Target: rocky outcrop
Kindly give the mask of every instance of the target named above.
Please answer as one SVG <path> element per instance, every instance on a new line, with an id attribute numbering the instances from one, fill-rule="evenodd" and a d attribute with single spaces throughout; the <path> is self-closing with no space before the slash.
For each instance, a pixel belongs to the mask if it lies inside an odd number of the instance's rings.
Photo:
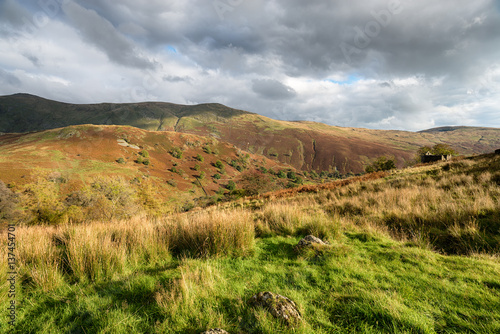
<path id="1" fill-rule="evenodd" d="M 286 324 L 291 326 L 296 325 L 302 320 L 301 314 L 296 305 L 294 301 L 284 296 L 270 292 L 261 292 L 251 297 L 248 302 L 251 306 L 263 308 L 267 310 L 276 318 L 282 320 Z"/>

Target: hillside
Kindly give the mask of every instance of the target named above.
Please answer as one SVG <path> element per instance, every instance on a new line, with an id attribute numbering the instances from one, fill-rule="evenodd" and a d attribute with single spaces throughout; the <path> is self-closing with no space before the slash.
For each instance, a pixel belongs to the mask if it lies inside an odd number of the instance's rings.
<path id="1" fill-rule="evenodd" d="M 149 131 L 132 127 L 100 125 L 78 125 L 26 134 L 8 134 L 0 135 L 0 180 L 9 185 L 15 191 L 21 191 L 26 188 L 36 188 L 35 183 L 51 180 L 62 200 L 98 179 L 122 178 L 124 183 L 137 184 L 138 189 L 143 190 L 140 185 L 147 184 L 156 199 L 168 204 L 170 211 L 186 206 L 194 206 L 193 200 L 202 198 L 215 200 L 229 194 L 227 187 L 230 182 L 235 182 L 235 188 L 243 190 L 242 194 L 250 194 L 284 188 L 290 180 L 282 180 L 273 174 L 261 172 L 273 168 L 277 171 L 295 171 L 291 167 L 263 157 L 245 152 L 229 144 L 216 139 L 181 133 Z"/>
<path id="2" fill-rule="evenodd" d="M 240 149 L 291 165 L 300 170 L 331 171 L 336 169 L 343 174 L 351 172 L 357 173 L 364 170 L 364 165 L 382 155 L 395 156 L 400 168 L 413 159 L 418 148 L 425 145 L 432 146 L 438 143 L 448 144 L 462 154 L 478 154 L 491 152 L 500 147 L 500 129 L 461 127 L 418 132 L 370 130 L 366 129 L 335 127 L 313 122 L 294 122 L 278 121 L 256 114 L 234 109 L 218 104 L 207 104 L 188 106 L 156 102 L 117 104 L 108 103 L 84 105 L 76 105 L 56 102 L 25 94 L 0 97 L 0 132 L 23 132 L 44 130 L 79 124 L 88 124 L 128 125 L 152 131 L 174 131 L 212 137 L 233 144 Z"/>
<path id="3" fill-rule="evenodd" d="M 108 219 L 57 226 L 17 226 L 13 233 L 17 236 L 16 261 L 19 273 L 16 302 L 17 320 L 12 328 L 0 327 L 0 332 L 29 333 L 201 333 L 211 328 L 221 328 L 231 333 L 482 333 L 500 333 L 500 265 L 498 259 L 500 248 L 500 155 L 486 155 L 407 169 L 320 185 L 224 204 L 195 212 L 167 215 L 154 219 L 135 217 L 125 220 Z M 294 301 L 301 318 L 293 322 L 280 319 L 279 314 L 249 302 L 253 296 L 266 290 Z M 7 234 L 0 241 L 0 268 L 7 268 Z M 329 243 L 296 247 L 307 234 L 316 236 Z M 0 294 L 7 294 L 7 270 L 0 270 Z M 10 307 L 6 297 L 0 303 L 2 310 Z M 9 318 L 6 311 L 0 315 L 3 324 Z"/>

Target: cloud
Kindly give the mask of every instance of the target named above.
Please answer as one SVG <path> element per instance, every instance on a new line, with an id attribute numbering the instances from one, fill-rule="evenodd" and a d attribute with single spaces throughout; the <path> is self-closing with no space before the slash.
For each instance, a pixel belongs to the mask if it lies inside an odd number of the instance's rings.
<path id="1" fill-rule="evenodd" d="M 16 76 L 1 69 L 0 70 L 0 81 L 3 85 L 10 86 L 21 87 L 22 83 L 22 81 L 16 77 Z"/>
<path id="2" fill-rule="evenodd" d="M 110 60 L 122 65 L 134 67 L 142 69 L 152 69 L 155 67 L 153 62 L 140 55 L 140 51 L 129 41 L 108 21 L 93 10 L 88 10 L 73 2 L 69 2 L 62 7 L 64 11 L 74 28 L 78 30 L 86 41 L 94 45 L 101 50 L 106 53 Z"/>
<path id="3" fill-rule="evenodd" d="M 221 17 L 211 1 L 201 0 L 144 1 L 128 0 L 117 2 L 98 0 L 54 1 L 62 5 L 55 15 L 49 15 L 39 3 L 26 0 L 0 0 L 0 81 L 0 94 L 23 91 L 69 102 L 89 103 L 105 101 L 120 102 L 136 102 L 147 100 L 187 103 L 216 102 L 285 120 L 307 119 L 335 125 L 390 129 L 420 130 L 427 127 L 454 124 L 500 126 L 498 103 L 500 97 L 500 1 L 486 0 L 432 0 L 315 1 L 305 6 L 302 0 L 282 0 L 222 1 L 229 5 Z M 36 25 L 35 18 L 44 13 L 48 16 L 43 25 Z"/>
<path id="4" fill-rule="evenodd" d="M 267 99 L 276 100 L 280 100 L 293 98 L 297 95 L 295 91 L 291 87 L 287 86 L 280 82 L 276 80 L 270 79 L 257 79 L 253 81 L 252 90 L 260 96 Z"/>

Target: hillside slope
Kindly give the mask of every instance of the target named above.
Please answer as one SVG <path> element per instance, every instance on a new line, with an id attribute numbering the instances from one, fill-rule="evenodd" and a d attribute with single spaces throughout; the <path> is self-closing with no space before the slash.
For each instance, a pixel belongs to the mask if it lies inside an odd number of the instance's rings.
<path id="1" fill-rule="evenodd" d="M 156 197 L 175 206 L 197 198 L 221 195 L 228 192 L 226 186 L 232 180 L 236 187 L 255 192 L 277 189 L 286 186 L 285 180 L 281 181 L 274 175 L 261 173 L 260 169 L 294 170 L 290 167 L 265 158 L 242 151 L 230 144 L 222 142 L 216 139 L 181 133 L 149 131 L 133 127 L 94 125 L 79 125 L 27 134 L 8 134 L 0 135 L 0 180 L 21 192 L 24 185 L 34 182 L 34 177 L 42 172 L 48 178 L 59 184 L 59 193 L 63 197 L 92 182 L 95 178 L 118 177 L 137 183 L 151 183 L 156 192 Z M 249 185 L 247 180 L 258 176 L 263 182 Z"/>
<path id="2" fill-rule="evenodd" d="M 357 173 L 363 171 L 365 164 L 382 155 L 395 156 L 399 167 L 412 160 L 418 148 L 425 145 L 431 146 L 440 143 L 448 144 L 462 154 L 477 154 L 491 152 L 500 147 L 500 129 L 466 127 L 446 128 L 447 131 L 433 129 L 416 133 L 404 131 L 388 131 L 338 127 L 312 122 L 290 122 L 274 120 L 260 115 L 230 108 L 219 104 L 207 104 L 186 106 L 168 103 L 152 102 L 121 104 L 104 103 L 100 104 L 76 105 L 56 102 L 25 94 L 0 97 L 0 132 L 29 132 L 85 123 L 98 124 L 128 125 L 152 131 L 173 131 L 213 137 L 233 144 L 241 149 L 289 164 L 300 170 L 331 171 L 336 169 L 343 174 L 350 172 Z"/>

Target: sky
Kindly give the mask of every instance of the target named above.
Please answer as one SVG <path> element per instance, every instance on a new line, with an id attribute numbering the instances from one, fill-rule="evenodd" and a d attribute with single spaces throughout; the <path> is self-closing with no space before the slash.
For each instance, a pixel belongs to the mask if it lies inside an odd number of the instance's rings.
<path id="1" fill-rule="evenodd" d="M 78 103 L 163 101 L 183 104 L 218 103 L 281 120 L 308 120 L 339 126 L 416 131 L 440 126 L 457 125 L 500 127 L 500 0 L 353 0 L 345 1 L 323 0 L 117 0 L 0 0 L 0 95 L 27 93 L 69 103 Z"/>

